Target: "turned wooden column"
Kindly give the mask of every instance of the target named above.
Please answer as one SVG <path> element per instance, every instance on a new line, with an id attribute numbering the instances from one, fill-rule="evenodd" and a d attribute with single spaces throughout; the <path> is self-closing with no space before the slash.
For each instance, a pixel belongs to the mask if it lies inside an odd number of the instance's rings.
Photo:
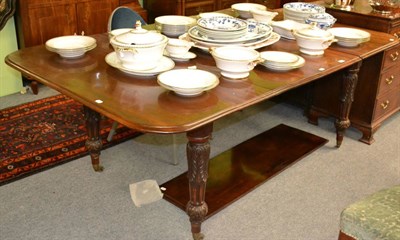
<path id="1" fill-rule="evenodd" d="M 188 141 L 187 148 L 188 174 L 187 175 L 189 183 L 189 189 L 190 199 L 186 206 L 186 211 L 189 216 L 191 224 L 191 231 L 195 240 L 202 239 L 205 237 L 201 233 L 201 225 L 208 211 L 208 207 L 205 201 L 205 194 L 208 175 L 208 166 L 210 154 L 210 146 L 209 141 L 212 132 L 213 124 L 211 123 L 189 132 L 187 134 Z"/>
<path id="2" fill-rule="evenodd" d="M 337 139 L 336 147 L 339 148 L 342 143 L 345 131 L 350 125 L 349 115 L 351 108 L 351 106 L 354 100 L 354 92 L 357 85 L 358 79 L 358 73 L 362 63 L 361 61 L 349 67 L 344 74 L 341 88 L 340 97 L 340 103 L 339 118 L 335 121 L 336 133 L 336 141 Z"/>
<path id="3" fill-rule="evenodd" d="M 84 108 L 83 106 L 86 123 L 88 139 L 86 141 L 86 147 L 90 154 L 91 159 L 93 168 L 95 171 L 99 172 L 103 171 L 103 167 L 100 164 L 100 158 L 99 160 L 101 150 L 103 145 L 101 140 L 100 133 L 100 123 L 101 117 L 99 113 L 93 110 L 88 107 L 84 106 Z"/>

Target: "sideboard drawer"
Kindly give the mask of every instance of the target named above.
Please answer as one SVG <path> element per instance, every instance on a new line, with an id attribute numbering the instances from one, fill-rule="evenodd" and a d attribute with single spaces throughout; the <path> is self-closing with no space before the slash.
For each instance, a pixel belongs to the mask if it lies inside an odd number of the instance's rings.
<path id="1" fill-rule="evenodd" d="M 200 13 L 205 12 L 211 12 L 215 10 L 215 5 L 213 1 L 206 1 L 198 2 L 192 1 L 194 2 L 187 2 L 185 6 L 185 14 L 186 16 L 197 15 Z"/>
<path id="2" fill-rule="evenodd" d="M 386 51 L 385 50 L 384 61 L 382 68 L 382 70 L 391 66 L 398 65 L 400 65 L 400 45 L 399 45 L 395 47 Z"/>
<path id="3" fill-rule="evenodd" d="M 398 86 L 390 91 L 386 94 L 383 95 L 376 99 L 376 103 L 375 106 L 373 119 L 376 120 L 386 115 L 391 113 L 394 110 L 399 107 L 400 103 L 400 89 L 399 84 Z"/>
<path id="4" fill-rule="evenodd" d="M 379 82 L 378 95 L 384 93 L 393 89 L 399 85 L 400 85 L 400 69 L 398 66 L 394 66 L 390 68 L 383 73 L 381 75 Z"/>

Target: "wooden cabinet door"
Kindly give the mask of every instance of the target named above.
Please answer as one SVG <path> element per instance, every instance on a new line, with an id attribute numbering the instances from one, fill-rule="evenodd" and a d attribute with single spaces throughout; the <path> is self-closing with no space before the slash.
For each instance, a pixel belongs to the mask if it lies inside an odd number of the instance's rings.
<path id="1" fill-rule="evenodd" d="M 107 26 L 109 17 L 112 12 L 119 4 L 118 0 L 97 0 L 93 1 L 78 2 L 76 5 L 77 27 L 79 35 L 83 31 L 85 35 L 89 35 L 107 32 Z"/>
<path id="2" fill-rule="evenodd" d="M 25 16 L 22 16 L 23 31 L 24 39 L 24 46 L 26 47 L 43 44 L 49 39 L 60 36 L 73 34 L 77 31 L 76 26 L 76 13 L 74 5 L 66 4 L 47 6 L 38 4 L 28 8 L 25 7 L 24 11 Z"/>

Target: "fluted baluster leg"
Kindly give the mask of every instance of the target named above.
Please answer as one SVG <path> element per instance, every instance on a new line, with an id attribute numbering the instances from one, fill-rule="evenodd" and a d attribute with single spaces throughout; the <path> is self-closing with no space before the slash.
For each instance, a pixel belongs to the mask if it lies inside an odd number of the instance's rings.
<path id="1" fill-rule="evenodd" d="M 209 124 L 187 133 L 188 142 L 187 147 L 188 175 L 190 199 L 186 207 L 186 211 L 189 216 L 191 224 L 191 231 L 195 240 L 201 239 L 205 236 L 201 233 L 201 225 L 208 211 L 208 207 L 205 201 L 205 194 L 208 175 L 208 166 L 210 154 L 210 147 L 209 140 L 211 136 L 213 125 Z"/>
<path id="2" fill-rule="evenodd" d="M 103 167 L 100 164 L 100 153 L 103 145 L 101 140 L 100 133 L 100 121 L 101 117 L 100 114 L 93 110 L 85 106 L 84 107 L 84 112 L 86 123 L 88 138 L 86 142 L 86 147 L 90 154 L 91 159 L 93 168 L 96 171 L 103 171 Z"/>
<path id="3" fill-rule="evenodd" d="M 340 110 L 338 119 L 335 121 L 336 133 L 336 141 L 337 139 L 336 147 L 339 148 L 343 142 L 344 134 L 347 128 L 350 127 L 350 123 L 349 116 L 352 104 L 354 100 L 354 92 L 357 85 L 358 79 L 358 73 L 361 66 L 361 61 L 349 67 L 344 74 L 342 84 L 340 96 Z"/>

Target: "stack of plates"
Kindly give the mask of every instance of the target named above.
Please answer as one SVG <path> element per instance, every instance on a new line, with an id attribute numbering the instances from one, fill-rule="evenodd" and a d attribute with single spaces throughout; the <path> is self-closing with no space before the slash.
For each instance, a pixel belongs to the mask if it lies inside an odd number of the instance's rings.
<path id="1" fill-rule="evenodd" d="M 197 22 L 197 29 L 199 34 L 208 38 L 213 39 L 227 40 L 228 39 L 236 39 L 241 37 L 245 35 L 248 31 L 247 26 L 247 22 L 238 18 L 221 16 L 217 16 L 213 17 L 205 18 L 200 18 Z"/>
<path id="2" fill-rule="evenodd" d="M 264 62 L 260 63 L 262 65 L 272 70 L 279 71 L 286 71 L 302 67 L 305 63 L 305 59 L 300 56 L 286 52 L 276 51 L 263 51 L 265 52 L 260 52 L 260 55 L 263 60 L 264 58 Z"/>
<path id="3" fill-rule="evenodd" d="M 337 44 L 346 47 L 355 47 L 364 42 L 366 42 L 370 40 L 370 33 L 369 33 L 365 31 L 353 28 L 339 27 L 335 27 L 327 30 L 332 33 L 338 41 L 337 40 Z"/>
<path id="4" fill-rule="evenodd" d="M 66 58 L 77 58 L 83 56 L 86 52 L 91 50 L 96 47 L 96 41 L 94 38 L 86 36 L 70 35 L 72 36 L 65 36 L 53 38 L 47 41 L 46 41 L 45 45 L 47 50 L 58 53 L 61 57 Z"/>
<path id="5" fill-rule="evenodd" d="M 173 15 L 168 15 L 166 16 L 162 16 L 155 18 L 155 25 L 157 30 L 167 36 L 172 37 L 176 37 L 181 35 L 185 33 L 192 27 L 197 24 L 196 23 L 196 19 L 189 17 L 185 16 Z"/>
<path id="6" fill-rule="evenodd" d="M 246 29 L 247 32 L 241 37 L 226 39 L 218 39 L 210 38 L 201 34 L 197 25 L 188 30 L 187 34 L 180 36 L 181 39 L 185 39 L 191 41 L 195 43 L 194 47 L 199 48 L 203 50 L 207 50 L 211 47 L 217 47 L 229 45 L 242 46 L 249 47 L 255 49 L 263 47 L 269 45 L 278 41 L 280 37 L 278 34 L 272 32 L 272 27 L 266 24 L 254 22 L 248 22 L 248 25 Z"/>
<path id="7" fill-rule="evenodd" d="M 287 3 L 283 5 L 283 9 L 284 19 L 289 19 L 297 22 L 304 23 L 307 18 L 312 14 L 323 13 L 325 13 L 325 7 L 316 4 L 301 2 L 290 2 L 292 3 Z"/>

